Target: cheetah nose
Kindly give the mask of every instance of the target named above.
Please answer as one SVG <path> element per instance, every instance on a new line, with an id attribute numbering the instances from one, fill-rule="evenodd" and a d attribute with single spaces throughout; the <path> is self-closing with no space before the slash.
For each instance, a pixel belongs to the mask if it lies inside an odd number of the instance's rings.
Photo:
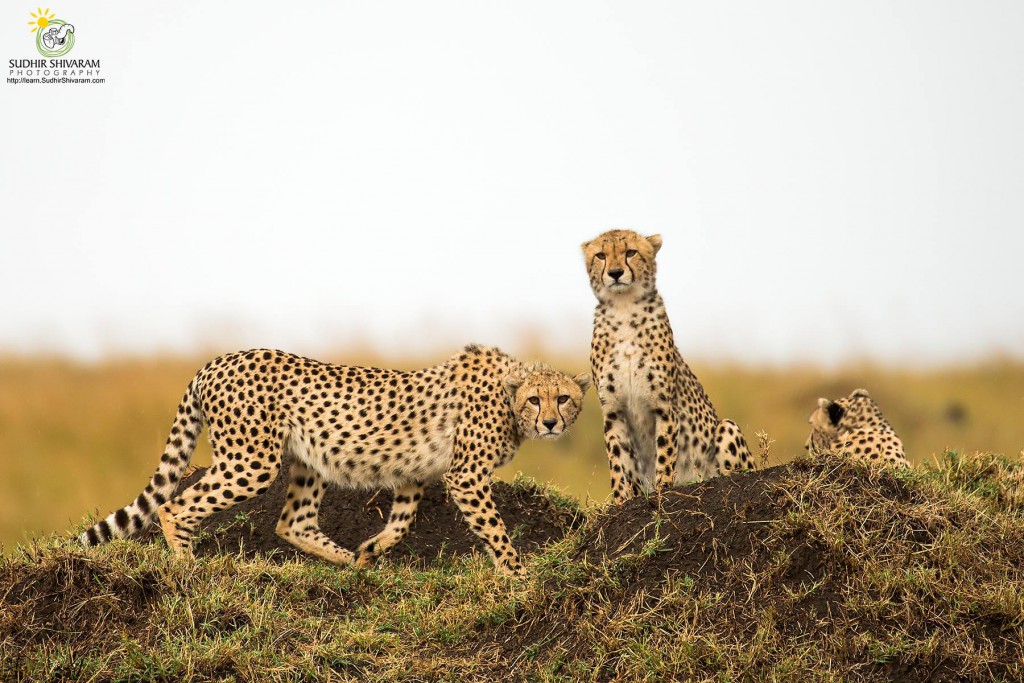
<path id="1" fill-rule="evenodd" d="M 624 271 L 623 269 L 615 269 L 608 271 L 609 276 L 616 280 L 616 281 L 623 275 Z"/>
<path id="2" fill-rule="evenodd" d="M 551 418 L 543 420 L 543 425 L 548 428 L 549 431 L 553 430 L 554 427 L 557 423 L 557 419 L 552 419 Z"/>

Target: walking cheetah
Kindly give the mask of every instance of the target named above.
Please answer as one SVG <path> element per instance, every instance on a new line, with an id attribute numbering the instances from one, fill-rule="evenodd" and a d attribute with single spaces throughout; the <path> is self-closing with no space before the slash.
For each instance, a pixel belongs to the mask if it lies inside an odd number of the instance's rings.
<path id="1" fill-rule="evenodd" d="M 835 451 L 843 452 L 856 459 L 872 462 L 881 460 L 884 464 L 908 467 L 909 463 L 905 456 L 902 442 L 866 390 L 857 388 L 847 397 L 832 401 L 823 397 L 818 400 L 818 406 L 810 416 L 811 431 L 805 447 L 812 453 Z"/>
<path id="2" fill-rule="evenodd" d="M 591 365 L 604 417 L 605 443 L 610 466 L 613 498 L 617 503 L 652 488 L 659 489 L 699 477 L 708 477 L 735 470 L 754 469 L 754 463 L 739 427 L 729 419 L 720 421 L 700 382 L 686 364 L 676 346 L 664 303 L 655 286 L 655 256 L 663 242 L 659 235 L 645 237 L 628 230 L 612 230 L 582 245 L 592 289 L 597 298 L 591 354 Z"/>
<path id="3" fill-rule="evenodd" d="M 490 493 L 493 469 L 511 460 L 523 438 L 557 438 L 577 419 L 591 376 L 569 376 L 540 365 L 523 364 L 495 348 L 470 345 L 441 365 L 413 372 L 332 365 L 274 350 L 253 350 L 220 356 L 198 371 L 180 402 L 160 463 L 147 488 L 132 502 L 80 535 L 86 547 L 133 534 L 149 524 L 156 513 L 168 544 L 175 553 L 191 553 L 192 536 L 202 518 L 266 491 L 278 473 L 285 451 L 292 456 L 290 485 L 277 528 L 278 535 L 304 551 L 340 565 L 367 566 L 401 540 L 409 530 L 426 483 L 443 478 L 450 493 L 472 530 L 484 541 L 499 571 L 518 574 L 522 568 Z M 333 542 L 318 527 L 318 507 L 328 483 L 346 487 L 393 488 L 393 505 L 385 529 L 359 546 L 357 555 Z M 188 463 L 204 424 L 213 449 L 213 464 L 196 484 L 174 496 L 174 490 Z"/>

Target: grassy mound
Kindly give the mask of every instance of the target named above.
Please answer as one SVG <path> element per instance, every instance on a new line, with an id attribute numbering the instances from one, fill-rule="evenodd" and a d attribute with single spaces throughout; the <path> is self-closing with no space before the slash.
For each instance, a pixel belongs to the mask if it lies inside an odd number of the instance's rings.
<path id="1" fill-rule="evenodd" d="M 557 597 L 537 609 L 527 608 L 499 629 L 504 655 L 534 649 L 547 664 L 572 677 L 612 679 L 742 679 L 856 680 L 1015 681 L 1024 678 L 1024 525 L 1018 517 L 995 510 L 990 497 L 979 498 L 926 475 L 858 467 L 837 459 L 825 459 L 713 480 L 650 499 L 637 499 L 592 519 L 569 558 L 593 569 L 583 582 L 547 586 Z"/>
<path id="2" fill-rule="evenodd" d="M 527 555 L 528 579 L 517 581 L 497 577 L 480 555 L 411 551 L 369 570 L 340 569 L 287 556 L 216 554 L 192 560 L 170 557 L 162 543 L 119 542 L 87 552 L 55 540 L 20 549 L 0 562 L 0 680 L 476 680 L 693 680 L 1016 681 L 1024 679 L 1024 521 L 1015 484 L 1019 466 L 996 458 L 951 456 L 934 467 L 910 473 L 864 469 L 840 459 L 801 460 L 781 467 L 706 482 L 592 513 L 582 526 L 566 523 L 561 537 Z M 554 511 L 572 521 L 567 502 L 519 481 L 503 505 Z M 427 531 L 421 521 L 412 538 Z"/>

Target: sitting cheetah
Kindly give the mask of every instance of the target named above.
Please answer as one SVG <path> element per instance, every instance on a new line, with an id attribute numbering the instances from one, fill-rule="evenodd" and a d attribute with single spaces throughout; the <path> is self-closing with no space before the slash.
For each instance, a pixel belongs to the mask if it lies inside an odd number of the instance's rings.
<path id="1" fill-rule="evenodd" d="M 819 398 L 817 408 L 810 416 L 811 431 L 805 447 L 812 453 L 839 451 L 861 460 L 872 462 L 881 460 L 884 464 L 908 467 L 909 463 L 905 457 L 902 442 L 866 390 L 857 388 L 847 397 L 831 401 L 825 398 Z"/>
<path id="2" fill-rule="evenodd" d="M 754 463 L 739 427 L 729 419 L 720 421 L 705 391 L 676 348 L 666 309 L 655 285 L 655 256 L 663 242 L 659 235 L 644 237 L 632 231 L 612 230 L 582 245 L 592 288 L 597 298 L 591 354 L 592 369 L 604 415 L 605 444 L 610 465 L 613 498 L 617 503 L 652 488 L 659 489 L 699 477 L 708 477 L 735 470 L 754 469 Z"/>
<path id="3" fill-rule="evenodd" d="M 191 381 L 179 406 L 160 463 L 147 488 L 132 502 L 81 534 L 81 541 L 88 546 L 130 535 L 148 525 L 156 513 L 169 546 L 177 553 L 190 553 L 193 534 L 202 518 L 266 491 L 278 473 L 285 451 L 292 456 L 290 485 L 277 528 L 278 535 L 304 551 L 340 565 L 367 566 L 402 539 L 412 523 L 425 483 L 444 478 L 450 494 L 475 534 L 484 541 L 499 571 L 519 574 L 521 566 L 490 492 L 493 469 L 511 460 L 523 438 L 557 438 L 577 419 L 590 379 L 589 375 L 569 376 L 540 365 L 525 365 L 495 348 L 470 345 L 443 364 L 413 372 L 328 364 L 274 350 L 252 350 L 224 355 L 208 363 Z M 330 482 L 347 487 L 394 488 L 393 505 L 385 529 L 359 547 L 358 556 L 336 544 L 318 529 L 318 505 Z M 199 482 L 175 496 L 173 492 L 190 458 L 204 424 L 213 449 L 213 464 Z"/>

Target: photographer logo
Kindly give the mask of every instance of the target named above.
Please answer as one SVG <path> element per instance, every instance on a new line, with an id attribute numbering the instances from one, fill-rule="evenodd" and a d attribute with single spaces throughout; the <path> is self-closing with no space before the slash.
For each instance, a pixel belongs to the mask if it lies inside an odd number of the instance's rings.
<path id="1" fill-rule="evenodd" d="M 31 32 L 35 33 L 37 50 L 44 57 L 60 57 L 69 53 L 74 46 L 75 40 L 75 27 L 61 19 L 56 18 L 52 11 L 48 7 L 45 11 L 41 9 L 31 13 Z"/>

